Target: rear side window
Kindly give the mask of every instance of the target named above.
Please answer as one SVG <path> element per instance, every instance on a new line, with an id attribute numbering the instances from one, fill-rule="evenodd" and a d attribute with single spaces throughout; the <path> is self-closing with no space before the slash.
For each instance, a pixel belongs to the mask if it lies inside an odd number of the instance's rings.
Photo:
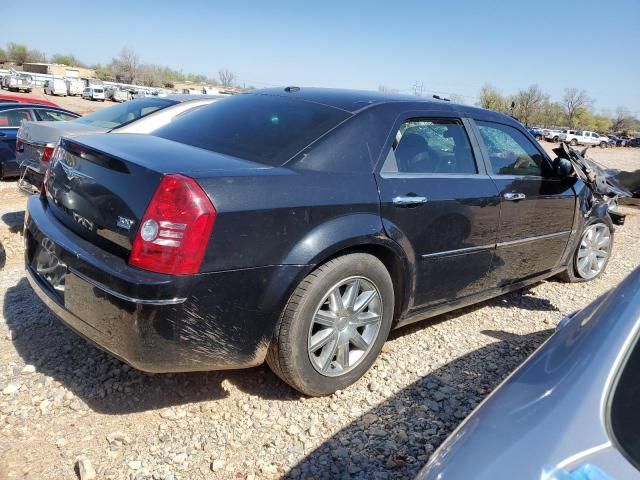
<path id="1" fill-rule="evenodd" d="M 350 113 L 328 106 L 284 97 L 255 94 L 242 94 L 208 105 L 177 118 L 170 124 L 157 130 L 153 134 L 160 137 L 212 151 L 272 166 L 281 166 L 297 153 L 349 117 Z"/>
<path id="2" fill-rule="evenodd" d="M 638 382 L 638 372 L 640 372 L 640 342 L 636 342 L 632 352 L 624 366 L 612 397 L 610 416 L 611 427 L 618 444 L 627 458 L 633 463 L 636 468 L 640 470 L 640 408 L 640 382 Z"/>
<path id="3" fill-rule="evenodd" d="M 37 116 L 39 117 L 41 121 L 68 121 L 73 120 L 79 116 L 69 114 L 67 113 L 54 110 L 37 109 L 36 112 Z"/>
<path id="4" fill-rule="evenodd" d="M 404 173 L 421 174 L 473 174 L 478 172 L 468 137 L 461 121 L 453 119 L 417 119 L 404 122 L 396 134 L 395 140 L 382 168 L 382 174 Z"/>
<path id="5" fill-rule="evenodd" d="M 504 175 L 541 176 L 543 169 L 544 159 L 541 153 L 525 135 L 517 129 L 506 125 L 490 122 L 476 121 L 480 134 L 488 152 L 493 174 Z"/>
<path id="6" fill-rule="evenodd" d="M 6 111 L 0 111 L 0 127 L 20 127 L 22 119 L 23 120 L 29 121 L 33 120 L 32 116 L 30 111 L 26 110 L 10 110 Z"/>

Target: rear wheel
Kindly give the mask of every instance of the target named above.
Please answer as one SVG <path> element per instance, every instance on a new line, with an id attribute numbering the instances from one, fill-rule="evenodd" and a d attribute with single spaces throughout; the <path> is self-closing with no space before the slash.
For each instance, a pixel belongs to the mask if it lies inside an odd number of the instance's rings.
<path id="1" fill-rule="evenodd" d="M 304 394 L 315 396 L 331 394 L 356 382 L 374 363 L 389 333 L 393 317 L 394 299 L 393 285 L 389 273 L 382 262 L 372 255 L 361 253 L 353 253 L 333 259 L 319 267 L 301 282 L 289 300 L 276 329 L 267 357 L 267 364 L 281 379 Z"/>
<path id="2" fill-rule="evenodd" d="M 612 222 L 608 216 L 602 219 L 596 219 L 588 223 L 585 227 L 579 243 L 574 253 L 566 271 L 558 276 L 563 280 L 572 283 L 585 282 L 595 279 L 603 273 L 611 256 L 613 245 L 614 235 Z"/>

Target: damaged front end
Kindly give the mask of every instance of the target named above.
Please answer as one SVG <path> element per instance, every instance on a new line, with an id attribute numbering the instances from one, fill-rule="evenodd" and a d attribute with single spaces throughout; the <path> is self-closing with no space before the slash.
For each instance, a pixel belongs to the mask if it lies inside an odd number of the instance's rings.
<path id="1" fill-rule="evenodd" d="M 569 147 L 565 143 L 561 143 L 559 147 L 552 150 L 560 158 L 568 159 L 573 165 L 575 174 L 585 182 L 589 187 L 585 193 L 585 197 L 581 205 L 585 217 L 590 216 L 595 209 L 606 209 L 613 223 L 619 225 L 623 225 L 625 220 L 625 214 L 618 209 L 619 202 L 636 197 L 640 198 L 640 170 L 632 173 L 607 168 L 585 156 L 587 148 L 581 152 Z"/>

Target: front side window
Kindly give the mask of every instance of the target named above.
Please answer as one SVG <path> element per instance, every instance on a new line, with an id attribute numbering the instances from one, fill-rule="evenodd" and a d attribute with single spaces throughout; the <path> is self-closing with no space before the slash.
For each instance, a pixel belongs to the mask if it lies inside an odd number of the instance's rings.
<path id="1" fill-rule="evenodd" d="M 7 111 L 0 111 L 0 127 L 20 127 L 22 120 L 30 121 L 33 120 L 31 113 L 27 110 L 9 110 Z"/>
<path id="2" fill-rule="evenodd" d="M 479 130 L 487 150 L 493 174 L 500 175 L 541 176 L 543 168 L 544 159 L 541 153 L 526 136 L 517 129 L 513 127 L 492 122 L 476 121 Z"/>
<path id="3" fill-rule="evenodd" d="M 404 122 L 396 134 L 395 140 L 382 168 L 382 174 L 404 173 L 419 174 L 477 174 L 477 168 L 469 140 L 464 127 L 460 120 L 452 119 L 417 119 Z"/>

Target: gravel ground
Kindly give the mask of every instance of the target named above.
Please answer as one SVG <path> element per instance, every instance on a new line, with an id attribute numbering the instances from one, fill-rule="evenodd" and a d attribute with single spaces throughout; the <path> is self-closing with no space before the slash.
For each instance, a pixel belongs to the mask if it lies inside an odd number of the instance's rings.
<path id="1" fill-rule="evenodd" d="M 283 384 L 265 367 L 242 371 L 163 375 L 148 375 L 135 370 L 88 344 L 56 320 L 33 294 L 23 274 L 20 230 L 23 219 L 24 198 L 16 193 L 14 182 L 0 182 L 0 239 L 8 254 L 0 281 L 0 480 L 92 478 L 109 479 L 168 479 L 339 478 L 378 479 L 411 478 L 440 443 L 489 392 L 550 335 L 559 320 L 617 284 L 640 263 L 640 210 L 631 210 L 626 225 L 616 230 L 614 255 L 605 274 L 592 283 L 571 285 L 551 281 L 393 332 L 375 366 L 355 386 L 326 398 L 304 398 Z M 597 150 L 599 161 L 632 171 L 640 167 L 640 150 Z"/>

